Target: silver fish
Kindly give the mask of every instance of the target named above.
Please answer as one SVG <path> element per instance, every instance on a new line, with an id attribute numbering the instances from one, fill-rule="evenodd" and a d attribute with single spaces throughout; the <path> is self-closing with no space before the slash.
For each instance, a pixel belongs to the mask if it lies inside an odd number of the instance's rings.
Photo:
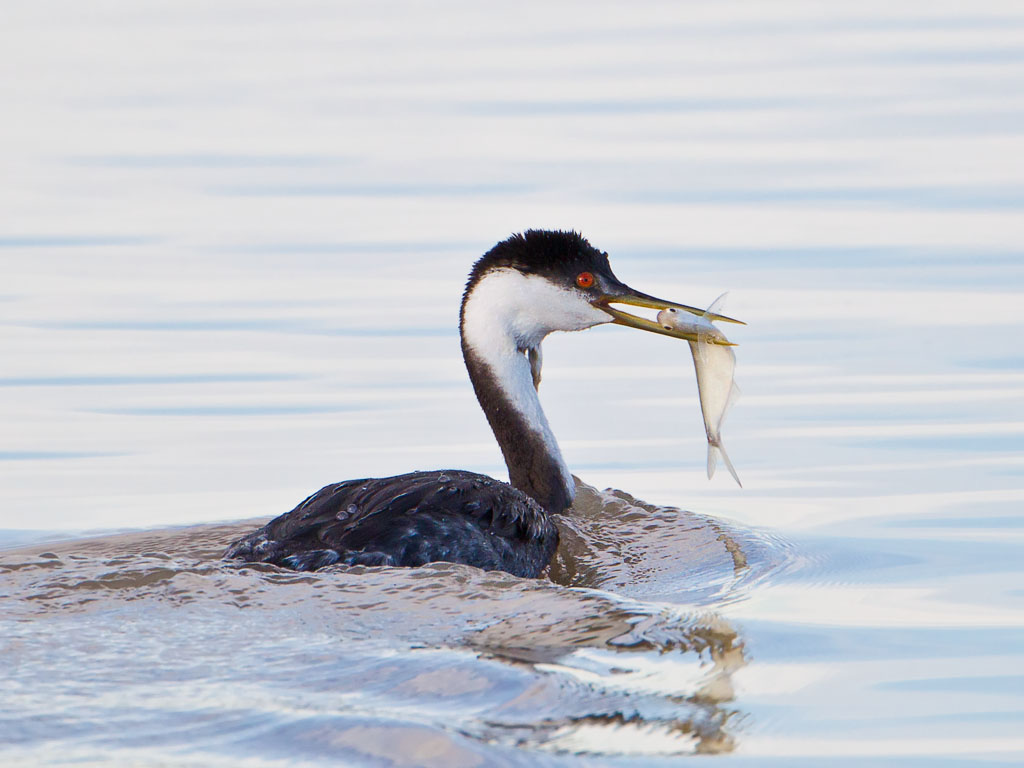
<path id="1" fill-rule="evenodd" d="M 671 309 L 660 310 L 656 321 L 665 328 L 697 333 L 700 341 L 689 343 L 695 367 L 699 396 L 708 444 L 707 473 L 709 479 L 713 477 L 719 454 L 730 473 L 740 487 L 743 487 L 722 443 L 721 429 L 727 412 L 741 393 L 734 380 L 735 354 L 724 334 L 708 319 L 708 315 L 718 314 L 726 294 L 722 294 L 706 311 L 704 316 L 697 316 Z"/>

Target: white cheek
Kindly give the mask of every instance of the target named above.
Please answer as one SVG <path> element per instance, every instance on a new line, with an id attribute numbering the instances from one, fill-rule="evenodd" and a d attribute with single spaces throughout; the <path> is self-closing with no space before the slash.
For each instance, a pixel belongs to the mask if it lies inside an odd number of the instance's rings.
<path id="1" fill-rule="evenodd" d="M 483 330 L 486 326 L 492 344 L 496 342 L 497 331 L 504 336 L 513 338 L 518 348 L 535 347 L 552 331 L 576 331 L 612 321 L 608 314 L 592 306 L 585 295 L 577 291 L 559 287 L 539 277 L 527 276 L 510 269 L 497 271 L 485 277 L 476 285 L 466 306 L 467 330 Z"/>

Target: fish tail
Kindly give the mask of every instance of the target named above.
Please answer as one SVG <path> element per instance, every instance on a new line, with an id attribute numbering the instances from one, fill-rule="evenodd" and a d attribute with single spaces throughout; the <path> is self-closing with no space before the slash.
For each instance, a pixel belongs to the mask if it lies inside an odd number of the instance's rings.
<path id="1" fill-rule="evenodd" d="M 738 486 L 742 488 L 742 484 L 735 469 L 724 448 L 720 443 L 716 450 L 721 453 L 722 460 Z M 709 477 L 710 479 L 711 463 L 710 452 L 711 446 L 709 446 Z"/>

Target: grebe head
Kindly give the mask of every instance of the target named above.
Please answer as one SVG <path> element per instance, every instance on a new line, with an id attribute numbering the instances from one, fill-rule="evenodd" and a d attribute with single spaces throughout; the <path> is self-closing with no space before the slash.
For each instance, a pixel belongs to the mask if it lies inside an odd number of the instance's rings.
<path id="1" fill-rule="evenodd" d="M 552 331 L 576 331 L 604 323 L 614 323 L 694 341 L 697 334 L 667 328 L 649 319 L 630 314 L 612 305 L 631 305 L 657 310 L 672 308 L 703 316 L 705 310 L 656 298 L 632 289 L 620 281 L 611 270 L 607 253 L 597 249 L 577 232 L 530 230 L 499 243 L 475 263 L 470 274 L 463 300 L 460 320 L 463 332 L 481 329 L 492 341 L 499 335 L 512 339 L 520 352 L 534 348 Z M 710 315 L 707 319 L 740 322 L 720 315 Z M 490 317 L 490 322 L 476 322 L 480 315 Z M 474 321 L 466 324 L 468 315 Z"/>
<path id="2" fill-rule="evenodd" d="M 532 497 L 549 512 L 559 512 L 571 505 L 576 487 L 536 395 L 541 376 L 541 342 L 552 331 L 576 331 L 605 323 L 614 323 L 697 342 L 697 333 L 665 326 L 652 319 L 632 315 L 612 305 L 631 305 L 656 310 L 672 308 L 714 319 L 729 320 L 703 310 L 659 299 L 633 290 L 617 279 L 610 267 L 607 254 L 595 248 L 576 232 L 530 230 L 500 242 L 474 264 L 462 301 L 460 327 L 464 357 L 477 397 L 506 459 L 512 484 Z"/>

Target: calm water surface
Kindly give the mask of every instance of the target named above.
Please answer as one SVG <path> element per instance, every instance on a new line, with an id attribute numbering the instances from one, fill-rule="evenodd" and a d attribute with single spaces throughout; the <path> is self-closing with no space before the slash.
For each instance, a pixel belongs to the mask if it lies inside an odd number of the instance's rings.
<path id="1" fill-rule="evenodd" d="M 824 13 L 817 4 L 646 4 L 628 9 L 571 3 L 485 10 L 476 4 L 190 3 L 148 7 L 116 2 L 101 10 L 74 3 L 16 4 L 0 35 L 5 119 L 0 126 L 0 425 L 0 763 L 16 765 L 673 765 L 698 752 L 719 765 L 970 765 L 1024 761 L 1024 95 L 1024 14 L 1017 3 L 865 3 Z M 607 326 L 546 341 L 542 400 L 581 489 L 549 577 L 531 581 L 451 565 L 296 573 L 219 561 L 225 543 L 334 480 L 451 466 L 505 475 L 459 358 L 456 311 L 469 264 L 497 240 L 526 227 L 577 228 L 610 254 L 618 276 L 639 289 L 700 305 L 729 289 L 743 393 L 724 434 L 745 488 L 704 477 L 705 442 L 687 345 Z"/>

